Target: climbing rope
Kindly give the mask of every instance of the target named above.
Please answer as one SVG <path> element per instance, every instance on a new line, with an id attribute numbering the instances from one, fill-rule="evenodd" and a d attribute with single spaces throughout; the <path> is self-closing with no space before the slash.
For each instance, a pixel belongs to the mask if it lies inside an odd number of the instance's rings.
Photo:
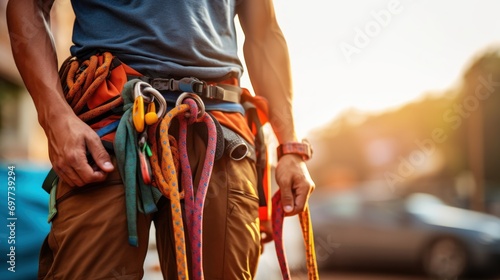
<path id="1" fill-rule="evenodd" d="M 85 111 L 87 103 L 94 95 L 97 89 L 106 79 L 110 73 L 113 57 L 111 53 L 105 52 L 103 55 L 103 60 L 100 65 L 98 56 L 94 55 L 87 60 L 80 63 L 78 60 L 74 59 L 67 61 L 70 64 L 63 74 L 62 78 L 66 83 L 68 90 L 65 96 L 67 102 L 82 121 L 86 122 L 109 111 L 110 110 L 119 106 L 123 103 L 123 99 L 119 96 L 95 108 Z"/>
<path id="2" fill-rule="evenodd" d="M 193 279 L 204 279 L 202 263 L 202 233 L 203 207 L 214 161 L 216 140 L 216 132 L 214 122 L 204 110 L 202 101 L 195 95 L 180 95 L 176 107 L 168 111 L 157 127 L 150 127 L 148 132 L 152 139 L 158 139 L 151 142 L 151 153 L 150 161 L 155 180 L 153 184 L 159 189 L 164 196 L 170 199 L 176 258 L 177 271 L 179 279 L 189 279 L 186 252 L 186 241 L 180 200 L 184 198 L 185 202 L 186 223 L 191 244 Z M 200 181 L 195 196 L 193 186 L 192 174 L 187 151 L 187 126 L 200 121 L 205 123 L 208 131 L 207 148 Z M 169 131 L 172 121 L 176 116 L 179 121 L 179 138 L 178 142 L 170 135 Z M 181 171 L 182 191 L 179 192 L 178 175 Z"/>
<path id="3" fill-rule="evenodd" d="M 180 123 L 179 134 L 179 145 L 180 159 L 182 171 L 182 185 L 185 192 L 185 210 L 187 222 L 188 232 L 191 239 L 193 278 L 198 279 L 204 279 L 203 273 L 202 252 L 202 235 L 203 213 L 204 203 L 213 166 L 215 154 L 217 133 L 214 122 L 210 116 L 203 110 L 202 114 L 198 114 L 198 110 L 191 110 L 189 119 L 182 117 L 179 118 Z M 192 174 L 187 151 L 187 128 L 188 124 L 192 124 L 196 121 L 203 121 L 207 127 L 208 133 L 207 145 L 205 159 L 196 195 L 194 194 Z M 202 103 L 201 99 L 196 95 L 185 95 L 194 99 L 186 99 L 183 101 L 190 105 L 190 109 L 197 109 Z M 181 95 L 178 100 L 182 100 L 183 96 Z"/>
<path id="4" fill-rule="evenodd" d="M 285 280 L 291 279 L 290 272 L 285 252 L 283 238 L 283 224 L 285 216 L 285 212 L 283 210 L 281 200 L 281 192 L 278 190 L 274 195 L 272 199 L 272 204 L 273 210 L 272 214 L 273 230 L 273 237 L 275 244 L 277 256 L 283 278 Z M 317 280 L 319 277 L 316 259 L 312 226 L 310 219 L 310 214 L 307 207 L 303 212 L 299 213 L 300 223 L 303 235 L 306 252 L 306 265 L 308 273 L 308 280 Z"/>

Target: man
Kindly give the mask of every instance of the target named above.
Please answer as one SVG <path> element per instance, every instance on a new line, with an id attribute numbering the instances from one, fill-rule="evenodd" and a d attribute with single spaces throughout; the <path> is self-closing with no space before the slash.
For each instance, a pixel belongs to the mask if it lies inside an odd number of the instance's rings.
<path id="1" fill-rule="evenodd" d="M 150 222 L 155 222 L 160 260 L 164 277 L 169 279 L 177 277 L 171 239 L 167 235 L 169 220 L 167 199 L 160 199 L 157 213 L 145 215 L 138 214 L 137 225 L 139 232 L 138 247 L 128 246 L 123 186 L 114 157 L 104 147 L 96 132 L 78 118 L 66 101 L 57 68 L 58 64 L 49 27 L 49 14 L 53 1 L 8 1 L 7 18 L 16 64 L 37 109 L 39 122 L 48 137 L 50 161 L 60 180 L 57 190 L 57 214 L 52 221 L 52 229 L 41 251 L 39 279 L 107 279 L 118 275 L 140 280 L 143 274 L 143 263 L 147 248 Z M 297 142 L 292 114 L 292 86 L 287 45 L 277 22 L 271 0 L 209 1 L 126 1 L 72 0 L 76 18 L 73 34 L 72 54 L 79 59 L 85 59 L 96 52 L 109 51 L 121 61 L 143 75 L 151 77 L 194 77 L 207 81 L 218 81 L 229 78 L 239 78 L 243 70 L 237 54 L 234 18 L 237 14 L 245 35 L 244 54 L 250 78 L 256 95 L 266 97 L 269 105 L 269 119 L 280 144 Z M 258 208 L 255 167 L 250 160 L 234 161 L 225 156 L 214 164 L 214 173 L 207 196 L 213 198 L 204 210 L 203 238 L 204 274 L 206 279 L 251 279 L 255 273 L 258 260 L 260 241 L 246 226 L 258 219 Z M 314 187 L 302 156 L 291 152 L 280 157 L 276 169 L 276 180 L 281 189 L 283 206 L 287 215 L 294 215 L 304 210 L 310 193 Z M 35 28 L 27 37 L 25 33 L 26 23 Z M 225 187 L 229 190 L 222 195 L 220 189 Z M 228 186 L 220 186 L 223 180 Z"/>

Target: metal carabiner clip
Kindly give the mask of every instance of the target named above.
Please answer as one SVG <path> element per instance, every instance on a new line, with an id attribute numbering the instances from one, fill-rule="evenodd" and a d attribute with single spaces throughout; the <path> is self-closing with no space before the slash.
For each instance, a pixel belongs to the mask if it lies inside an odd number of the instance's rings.
<path id="1" fill-rule="evenodd" d="M 140 133 L 144 131 L 145 126 L 145 122 L 144 117 L 145 119 L 144 102 L 144 97 L 142 93 L 142 86 L 149 86 L 147 83 L 143 82 L 137 82 L 134 86 L 134 102 L 132 110 L 132 117 L 134 126 L 136 130 L 136 131 Z"/>
<path id="2" fill-rule="evenodd" d="M 201 118 L 205 113 L 205 106 L 200 96 L 194 93 L 187 92 L 183 92 L 177 99 L 176 102 L 176 106 L 177 106 L 181 105 L 185 98 L 192 98 L 197 103 L 198 107 L 198 114 L 197 119 Z"/>
<path id="3" fill-rule="evenodd" d="M 163 117 L 166 113 L 167 109 L 167 103 L 165 99 L 159 91 L 158 91 L 154 88 L 150 86 L 147 86 L 142 92 L 142 94 L 148 98 L 147 102 L 152 103 L 156 101 L 157 101 L 159 106 L 157 112 L 156 110 L 156 115 L 157 113 L 159 119 Z M 149 94 L 150 96 L 145 95 L 145 94 Z"/>
<path id="4" fill-rule="evenodd" d="M 138 132 L 142 132 L 144 129 L 145 115 L 151 111 L 145 112 L 145 103 L 151 104 L 157 101 L 159 106 L 158 111 L 154 110 L 156 115 L 158 119 L 162 118 L 165 114 L 167 110 L 167 103 L 165 99 L 160 92 L 155 89 L 149 84 L 145 82 L 139 81 L 134 86 L 134 96 L 133 119 L 135 127 Z"/>
<path id="5" fill-rule="evenodd" d="M 139 136 L 138 145 L 138 154 L 141 173 L 144 183 L 150 185 L 152 181 L 152 174 L 151 167 L 150 163 L 148 159 L 152 154 L 151 150 L 147 142 L 147 132 L 145 131 Z"/>
<path id="6" fill-rule="evenodd" d="M 142 95 L 137 96 L 134 101 L 133 108 L 132 117 L 134 126 L 136 130 L 136 131 L 140 133 L 144 131 L 145 125 L 145 121 L 144 120 L 145 116 L 144 107 L 144 101 Z"/>
<path id="7" fill-rule="evenodd" d="M 163 117 L 167 110 L 167 105 L 166 101 L 159 91 L 155 89 L 149 84 L 145 82 L 137 82 L 134 87 L 134 98 L 133 117 L 134 125 L 137 131 L 140 132 L 144 131 L 145 124 L 150 125 L 156 123 L 159 119 Z M 159 106 L 158 111 L 156 111 L 155 101 L 157 101 Z M 144 103 L 148 103 L 148 108 L 146 113 Z"/>
<path id="8" fill-rule="evenodd" d="M 138 150 L 139 161 L 142 178 L 145 184 L 150 185 L 151 185 L 152 181 L 152 175 L 151 166 L 148 160 L 146 153 L 146 151 L 140 148 Z"/>

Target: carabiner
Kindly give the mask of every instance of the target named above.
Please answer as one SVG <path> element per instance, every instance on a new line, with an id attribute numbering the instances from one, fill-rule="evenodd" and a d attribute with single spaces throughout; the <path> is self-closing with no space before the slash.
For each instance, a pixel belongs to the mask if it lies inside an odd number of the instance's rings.
<path id="1" fill-rule="evenodd" d="M 139 81 L 134 86 L 134 97 L 133 116 L 133 120 L 134 126 L 139 133 L 143 132 L 145 128 L 145 121 L 147 125 L 154 124 L 157 120 L 163 117 L 166 112 L 167 108 L 167 104 L 163 96 L 155 89 L 145 82 Z M 157 99 L 159 107 L 157 113 L 155 108 L 152 113 L 150 109 L 145 113 L 145 103 L 154 104 Z M 145 116 L 149 114 L 148 118 Z"/>
<path id="2" fill-rule="evenodd" d="M 145 119 L 144 121 L 145 116 L 144 109 L 144 100 L 142 95 L 140 95 L 135 98 L 133 107 L 132 116 L 133 121 L 136 131 L 140 133 L 144 131 L 145 123 L 144 125 Z"/>
<path id="3" fill-rule="evenodd" d="M 165 99 L 160 92 L 153 88 L 153 87 L 150 86 L 143 89 L 142 93 L 145 97 L 146 95 L 144 94 L 148 94 L 152 95 L 147 97 L 149 98 L 148 102 L 150 103 L 155 101 L 156 100 L 157 101 L 159 106 L 157 111 L 156 114 L 157 114 L 159 119 L 163 117 L 165 114 L 167 110 L 167 103 Z"/>
<path id="4" fill-rule="evenodd" d="M 177 106 L 181 105 L 185 98 L 192 98 L 197 103 L 198 107 L 198 114 L 197 119 L 201 118 L 205 113 L 205 106 L 200 96 L 194 93 L 187 92 L 183 92 L 177 99 L 176 102 L 176 106 Z"/>
<path id="5" fill-rule="evenodd" d="M 139 147 L 138 152 L 139 160 L 142 178 L 145 184 L 150 185 L 152 182 L 152 173 L 150 164 L 148 160 L 145 151 Z"/>

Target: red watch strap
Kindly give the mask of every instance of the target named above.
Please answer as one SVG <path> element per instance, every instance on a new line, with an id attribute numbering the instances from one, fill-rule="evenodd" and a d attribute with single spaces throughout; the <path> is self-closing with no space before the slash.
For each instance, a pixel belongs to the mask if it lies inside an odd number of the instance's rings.
<path id="1" fill-rule="evenodd" d="M 309 143 L 305 141 L 301 142 L 290 142 L 282 144 L 278 146 L 277 151 L 278 159 L 280 159 L 283 155 L 288 154 L 296 154 L 301 156 L 305 160 L 309 160 L 312 156 L 312 151 L 311 147 Z"/>

